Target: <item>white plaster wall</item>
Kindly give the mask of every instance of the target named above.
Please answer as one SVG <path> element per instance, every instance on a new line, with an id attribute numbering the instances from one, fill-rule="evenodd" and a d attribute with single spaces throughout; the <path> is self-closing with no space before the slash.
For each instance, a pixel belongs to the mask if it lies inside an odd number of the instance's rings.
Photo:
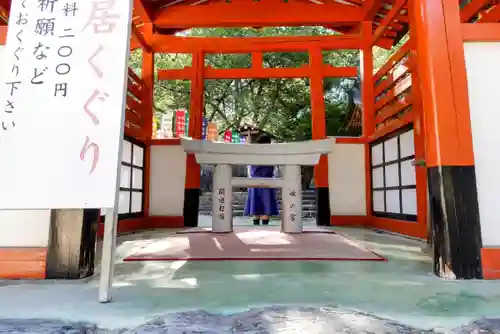
<path id="1" fill-rule="evenodd" d="M 5 210 L 0 212 L 0 247 L 48 247 L 50 223 L 50 210 Z"/>
<path id="2" fill-rule="evenodd" d="M 330 204 L 331 215 L 366 215 L 366 196 L 365 189 L 366 185 L 365 174 L 365 153 L 363 144 L 336 144 L 333 146 L 332 153 L 328 156 Z"/>
<path id="3" fill-rule="evenodd" d="M 464 43 L 468 82 L 472 134 L 480 220 L 483 246 L 488 247 L 500 247 L 500 222 L 498 209 L 500 201 L 500 133 L 499 129 L 500 119 L 500 42 L 484 42 L 480 43 Z"/>
<path id="4" fill-rule="evenodd" d="M 181 145 L 175 146 L 151 146 L 150 193 L 150 210 L 149 214 L 152 216 L 182 216 L 183 212 L 184 194 L 186 167 L 186 156 Z"/>

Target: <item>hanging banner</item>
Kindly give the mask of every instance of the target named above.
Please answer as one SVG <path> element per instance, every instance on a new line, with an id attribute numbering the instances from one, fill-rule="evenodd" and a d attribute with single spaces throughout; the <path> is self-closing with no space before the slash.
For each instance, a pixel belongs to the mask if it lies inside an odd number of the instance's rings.
<path id="1" fill-rule="evenodd" d="M 127 84 L 127 69 L 130 38 L 131 2 L 77 0 L 67 1 L 26 1 L 16 0 L 11 2 L 7 38 L 1 62 L 2 72 L 0 95 L 3 109 L 0 115 L 0 155 L 2 163 L 0 177 L 0 209 L 54 209 L 111 208 L 115 207 L 116 187 L 121 158 L 118 153 L 122 144 Z"/>
<path id="2" fill-rule="evenodd" d="M 186 112 L 183 110 L 177 110 L 175 114 L 175 132 L 174 136 L 177 138 L 184 137 L 186 132 Z"/>
<path id="3" fill-rule="evenodd" d="M 232 134 L 232 138 L 231 142 L 234 143 L 240 143 L 241 141 L 240 135 L 238 131 L 233 131 Z"/>
<path id="4" fill-rule="evenodd" d="M 207 140 L 212 141 L 217 141 L 218 139 L 218 131 L 217 126 L 215 123 L 211 122 L 207 124 Z"/>
<path id="5" fill-rule="evenodd" d="M 224 138 L 224 142 L 229 143 L 233 142 L 232 141 L 232 131 L 229 129 L 225 131 Z"/>
<path id="6" fill-rule="evenodd" d="M 205 140 L 207 139 L 207 132 L 208 122 L 206 118 L 204 117 L 203 116 L 202 131 L 202 139 Z"/>
<path id="7" fill-rule="evenodd" d="M 190 115 L 189 117 L 189 112 L 185 112 L 185 126 L 184 137 L 189 137 L 189 121 Z"/>

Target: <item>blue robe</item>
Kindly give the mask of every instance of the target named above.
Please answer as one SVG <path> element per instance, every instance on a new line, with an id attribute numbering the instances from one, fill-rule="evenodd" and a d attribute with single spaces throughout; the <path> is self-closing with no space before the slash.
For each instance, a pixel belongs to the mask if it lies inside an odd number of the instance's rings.
<path id="1" fill-rule="evenodd" d="M 244 215 L 247 216 L 279 216 L 276 193 L 276 189 L 266 188 L 248 188 L 248 196 L 245 205 Z M 250 166 L 250 176 L 253 177 L 272 178 L 274 173 L 274 166 Z"/>

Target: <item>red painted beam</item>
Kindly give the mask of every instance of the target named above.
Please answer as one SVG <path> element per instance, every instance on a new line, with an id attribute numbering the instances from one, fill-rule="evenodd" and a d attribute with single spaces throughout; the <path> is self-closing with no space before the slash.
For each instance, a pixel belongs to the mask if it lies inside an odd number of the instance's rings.
<path id="1" fill-rule="evenodd" d="M 306 52 L 312 47 L 316 47 L 323 50 L 338 50 L 359 49 L 363 47 L 364 43 L 360 35 L 299 36 L 269 37 L 252 37 L 238 38 L 188 37 L 168 36 L 155 34 L 151 39 L 150 45 L 155 52 L 162 53 L 191 53 L 202 50 L 206 53 L 235 53 L 270 52 Z"/>
<path id="2" fill-rule="evenodd" d="M 149 14 L 143 5 L 142 0 L 134 0 L 134 5 L 133 3 L 134 9 L 134 14 L 136 14 L 140 18 L 142 22 L 150 22 L 152 21 L 151 18 Z"/>
<path id="3" fill-rule="evenodd" d="M 312 73 L 310 66 L 304 66 L 299 68 L 263 68 L 259 67 L 253 68 L 223 69 L 217 69 L 209 67 L 205 67 L 204 72 L 204 79 L 230 79 L 253 78 L 261 79 L 270 78 L 299 78 L 310 77 Z M 158 80 L 191 80 L 194 75 L 193 69 L 190 66 L 183 69 L 163 70 L 158 70 Z M 355 67 L 333 67 L 328 65 L 324 65 L 321 71 L 324 77 L 356 77 L 358 73 L 358 69 Z"/>
<path id="4" fill-rule="evenodd" d="M 194 6 L 180 4 L 163 9 L 154 19 L 155 26 L 159 28 L 179 28 L 183 29 L 209 27 L 250 27 L 291 26 L 310 26 L 333 25 L 337 23 L 356 23 L 363 20 L 365 14 L 364 9 L 339 3 L 319 4 L 295 2 L 285 2 L 281 0 L 252 1 L 248 0 L 234 0 L 230 3 L 220 2 Z"/>
<path id="5" fill-rule="evenodd" d="M 6 44 L 7 34 L 7 26 L 0 26 L 0 45 L 4 45 Z"/>

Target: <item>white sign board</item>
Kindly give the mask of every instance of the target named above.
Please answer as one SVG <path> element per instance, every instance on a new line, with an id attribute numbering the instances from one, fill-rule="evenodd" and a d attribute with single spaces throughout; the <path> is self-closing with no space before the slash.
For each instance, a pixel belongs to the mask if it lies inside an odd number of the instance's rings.
<path id="1" fill-rule="evenodd" d="M 124 113 L 129 45 L 129 25 L 131 18 L 131 1 L 108 0 L 12 0 L 6 49 L 2 63 L 4 75 L 1 89 L 0 134 L 0 209 L 110 208 L 114 205 Z"/>

